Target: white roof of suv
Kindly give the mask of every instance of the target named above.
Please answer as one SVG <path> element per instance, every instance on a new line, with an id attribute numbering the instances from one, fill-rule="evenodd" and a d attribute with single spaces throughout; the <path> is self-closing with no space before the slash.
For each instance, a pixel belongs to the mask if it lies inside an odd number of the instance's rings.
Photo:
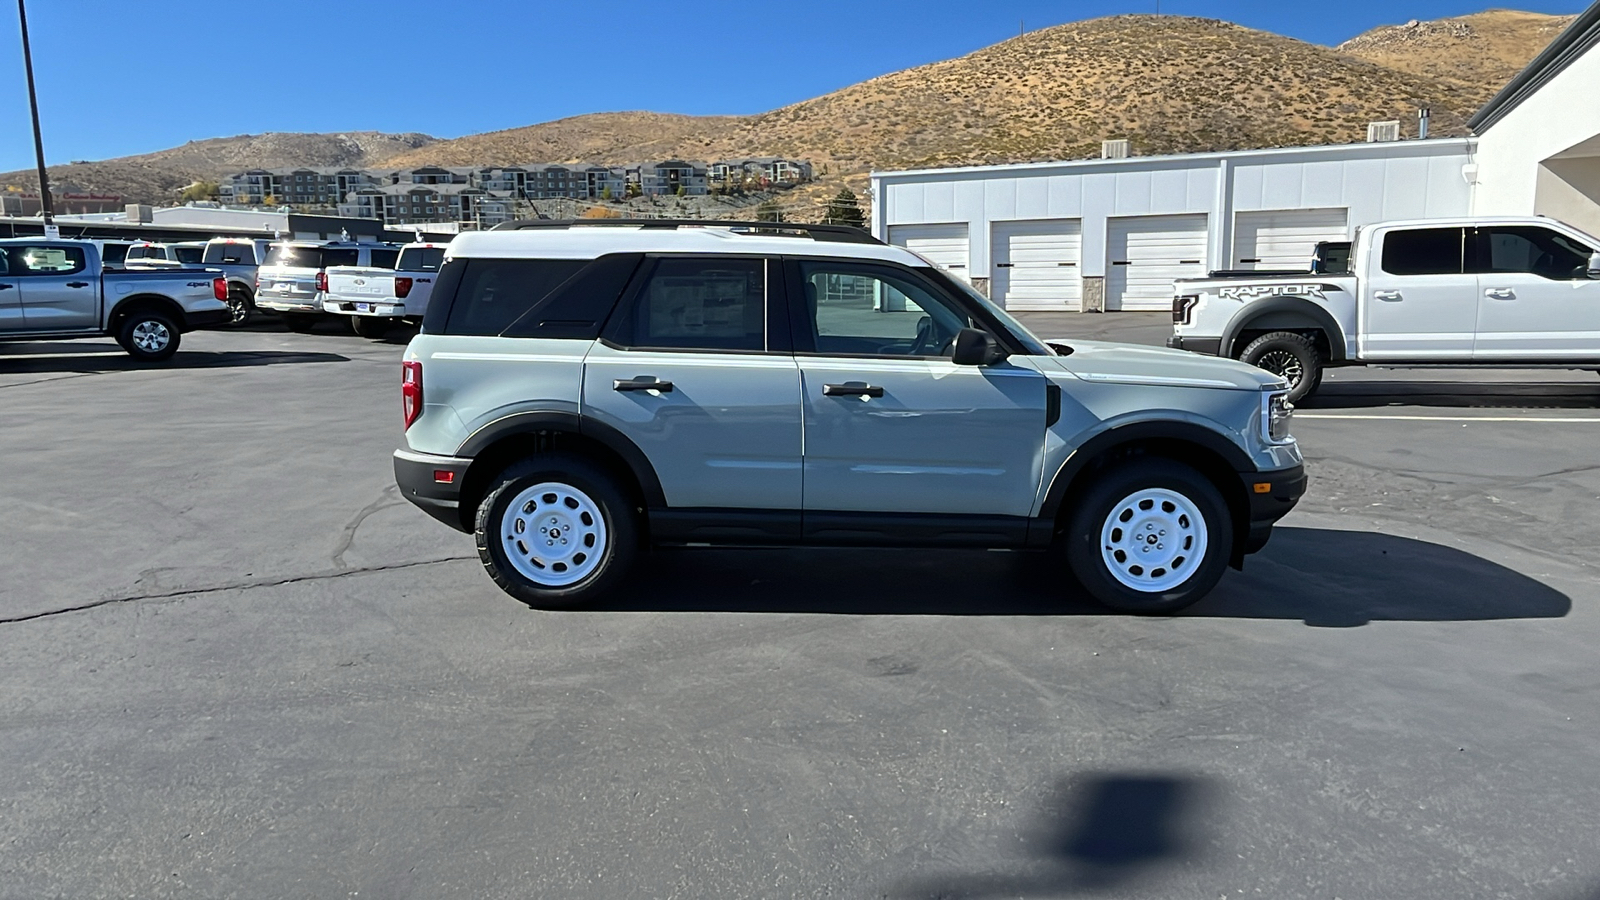
<path id="1" fill-rule="evenodd" d="M 553 258 L 586 259 L 612 253 L 699 253 L 845 257 L 891 261 L 914 266 L 929 265 L 920 256 L 899 247 L 864 241 L 815 239 L 802 232 L 803 226 L 761 223 L 764 228 L 793 229 L 793 233 L 752 233 L 732 229 L 745 226 L 690 225 L 678 226 L 583 224 L 567 227 L 544 226 L 519 230 L 499 230 L 461 233 L 450 242 L 449 255 L 453 258 Z"/>

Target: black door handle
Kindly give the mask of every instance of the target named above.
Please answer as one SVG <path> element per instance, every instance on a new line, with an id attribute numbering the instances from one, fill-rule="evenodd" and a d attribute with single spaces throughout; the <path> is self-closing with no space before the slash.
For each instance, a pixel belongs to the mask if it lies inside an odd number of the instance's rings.
<path id="1" fill-rule="evenodd" d="M 4 283 L 0 283 L 0 290 L 12 289 L 16 285 Z"/>
<path id="2" fill-rule="evenodd" d="M 613 383 L 613 389 L 620 392 L 643 391 L 673 392 L 674 388 L 672 381 L 661 381 L 652 376 L 642 376 L 631 379 L 616 379 Z"/>
<path id="3" fill-rule="evenodd" d="M 81 288 L 89 286 L 89 282 L 70 282 L 65 285 L 71 288 Z"/>
<path id="4" fill-rule="evenodd" d="M 824 396 L 862 396 L 878 398 L 884 396 L 884 389 L 879 386 L 874 386 L 859 382 L 851 382 L 843 384 L 825 384 L 823 390 Z"/>

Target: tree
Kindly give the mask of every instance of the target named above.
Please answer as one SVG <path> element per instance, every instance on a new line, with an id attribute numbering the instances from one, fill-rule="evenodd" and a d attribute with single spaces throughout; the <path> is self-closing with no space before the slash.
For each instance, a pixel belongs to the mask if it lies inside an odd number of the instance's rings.
<path id="1" fill-rule="evenodd" d="M 220 195 L 220 186 L 217 182 L 200 180 L 192 183 L 180 193 L 180 201 L 185 202 L 208 200 L 216 200 Z"/>
<path id="2" fill-rule="evenodd" d="M 640 196 L 642 192 L 641 185 L 637 182 L 629 182 L 625 185 L 624 194 L 625 198 L 635 198 Z"/>
<path id="3" fill-rule="evenodd" d="M 686 190 L 684 184 L 679 184 L 676 188 L 675 192 L 676 196 L 681 198 L 686 195 Z"/>
<path id="4" fill-rule="evenodd" d="M 611 201 L 614 196 L 612 189 L 609 185 L 603 187 L 600 198 L 606 201 Z"/>
<path id="5" fill-rule="evenodd" d="M 844 187 L 829 201 L 823 221 L 828 224 L 839 224 L 860 227 L 865 227 L 865 219 L 857 197 L 848 187 Z"/>
<path id="6" fill-rule="evenodd" d="M 774 200 L 769 199 L 761 203 L 756 210 L 756 220 L 762 222 L 783 222 L 784 218 L 782 210 Z"/>

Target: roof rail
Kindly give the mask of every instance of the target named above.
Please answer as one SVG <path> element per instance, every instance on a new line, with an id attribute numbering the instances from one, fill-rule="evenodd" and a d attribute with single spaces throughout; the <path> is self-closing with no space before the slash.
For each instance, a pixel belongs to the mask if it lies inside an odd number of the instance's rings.
<path id="1" fill-rule="evenodd" d="M 494 226 L 492 231 L 582 227 L 629 227 L 649 229 L 675 229 L 682 226 L 726 229 L 736 233 L 778 236 L 809 237 L 813 240 L 850 243 L 883 244 L 863 228 L 848 225 L 687 219 L 652 219 L 596 218 L 592 219 L 527 219 L 510 221 Z"/>

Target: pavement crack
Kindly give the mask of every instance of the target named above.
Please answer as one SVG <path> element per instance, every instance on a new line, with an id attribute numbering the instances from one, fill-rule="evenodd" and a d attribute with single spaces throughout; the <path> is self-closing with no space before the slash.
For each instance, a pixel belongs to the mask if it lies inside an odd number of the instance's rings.
<path id="1" fill-rule="evenodd" d="M 342 529 L 339 541 L 331 557 L 331 562 L 341 570 L 349 568 L 343 558 L 352 546 L 357 532 L 365 521 L 372 515 L 382 510 L 402 505 L 404 500 L 398 497 L 398 485 L 392 484 L 384 489 L 378 498 L 359 511 Z"/>
<path id="2" fill-rule="evenodd" d="M 230 591 L 239 591 L 309 582 L 331 580 L 350 576 L 407 569 L 477 559 L 474 555 L 450 556 L 423 560 L 321 572 L 278 578 L 264 578 L 245 580 L 226 584 L 182 589 L 159 593 L 131 595 L 107 598 L 63 608 L 0 619 L 0 625 L 21 623 L 131 602 L 174 599 Z"/>

